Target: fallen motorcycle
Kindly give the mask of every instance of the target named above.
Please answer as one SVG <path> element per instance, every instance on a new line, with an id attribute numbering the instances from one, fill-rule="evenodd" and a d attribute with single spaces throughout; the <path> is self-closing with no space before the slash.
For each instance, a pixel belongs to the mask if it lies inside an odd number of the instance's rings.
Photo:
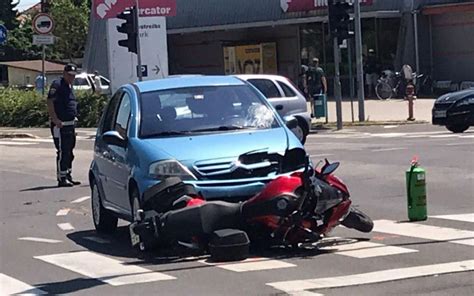
<path id="1" fill-rule="evenodd" d="M 182 182 L 179 178 L 167 178 L 144 193 L 144 207 L 137 210 L 137 220 L 129 226 L 132 243 L 143 250 L 153 244 L 174 242 L 188 247 L 199 248 L 209 251 L 213 260 L 219 261 L 240 260 L 248 257 L 249 243 L 270 246 L 280 245 L 287 246 L 297 246 L 304 243 L 317 242 L 339 224 L 364 232 L 370 232 L 374 226 L 372 220 L 359 210 L 352 207 L 349 192 L 345 184 L 332 173 L 339 167 L 339 162 L 329 163 L 326 159 L 323 167 L 314 169 L 309 165 L 309 158 L 303 149 L 287 150 L 287 158 L 291 158 L 293 162 L 299 163 L 300 171 L 287 176 L 282 176 L 268 183 L 262 191 L 245 202 L 235 203 L 220 201 L 206 201 L 195 191 L 193 186 Z"/>

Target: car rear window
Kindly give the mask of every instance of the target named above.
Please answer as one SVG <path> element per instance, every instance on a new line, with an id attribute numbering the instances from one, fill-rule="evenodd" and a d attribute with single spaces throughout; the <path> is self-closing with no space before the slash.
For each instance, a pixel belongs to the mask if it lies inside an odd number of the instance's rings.
<path id="1" fill-rule="evenodd" d="M 84 78 L 76 77 L 74 80 L 73 85 L 78 86 L 87 86 L 89 85 L 86 78 Z"/>
<path id="2" fill-rule="evenodd" d="M 283 90 L 284 93 L 286 97 L 295 97 L 296 95 L 296 94 L 289 86 L 284 83 L 280 81 L 277 81 L 277 82 Z"/>
<path id="3" fill-rule="evenodd" d="M 249 79 L 248 82 L 249 82 L 262 92 L 267 98 L 274 98 L 281 97 L 280 93 L 277 88 L 276 86 L 271 80 L 267 79 Z"/>

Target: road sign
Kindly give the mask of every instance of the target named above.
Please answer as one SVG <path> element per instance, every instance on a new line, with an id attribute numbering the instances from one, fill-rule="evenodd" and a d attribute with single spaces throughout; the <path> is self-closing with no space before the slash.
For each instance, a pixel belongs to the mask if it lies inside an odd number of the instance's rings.
<path id="1" fill-rule="evenodd" d="M 148 69 L 147 65 L 141 65 L 141 69 L 142 77 L 147 77 L 148 75 Z M 137 64 L 137 77 L 139 72 L 139 67 Z"/>
<path id="2" fill-rule="evenodd" d="M 36 33 L 41 34 L 47 34 L 51 33 L 54 27 L 54 22 L 50 15 L 49 15 L 45 13 L 38 13 L 34 18 L 32 24 L 33 22 L 33 28 Z"/>
<path id="3" fill-rule="evenodd" d="M 49 45 L 54 44 L 54 36 L 52 35 L 33 35 L 33 44 L 36 45 Z"/>
<path id="4" fill-rule="evenodd" d="M 6 42 L 7 38 L 7 28 L 3 25 L 0 24 L 0 44 L 4 44 Z"/>

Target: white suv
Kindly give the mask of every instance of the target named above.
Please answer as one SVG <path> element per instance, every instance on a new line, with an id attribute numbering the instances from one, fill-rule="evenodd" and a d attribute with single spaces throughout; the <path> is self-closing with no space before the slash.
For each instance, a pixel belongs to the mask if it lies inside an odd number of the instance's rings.
<path id="1" fill-rule="evenodd" d="M 94 74 L 86 73 L 79 73 L 81 74 L 77 74 L 73 83 L 73 89 L 76 90 L 84 90 L 93 92 L 95 90 L 94 79 Z M 106 78 L 100 75 L 99 75 L 101 83 L 101 88 L 100 93 L 103 94 L 110 94 L 110 81 Z"/>

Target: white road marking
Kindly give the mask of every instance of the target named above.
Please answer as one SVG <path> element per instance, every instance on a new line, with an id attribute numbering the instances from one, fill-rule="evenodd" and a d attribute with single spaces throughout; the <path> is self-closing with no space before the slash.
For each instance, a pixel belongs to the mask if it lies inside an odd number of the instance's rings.
<path id="1" fill-rule="evenodd" d="M 205 264 L 211 265 L 231 271 L 238 272 L 256 271 L 285 268 L 294 267 L 297 265 L 278 260 L 274 260 L 266 258 L 251 258 L 235 263 L 215 263 L 209 262 L 205 260 L 198 261 Z"/>
<path id="2" fill-rule="evenodd" d="M 323 157 L 332 156 L 335 154 L 318 154 L 314 155 L 309 155 L 312 157 Z"/>
<path id="3" fill-rule="evenodd" d="M 175 279 L 175 277 L 147 269 L 134 265 L 128 265 L 123 262 L 104 256 L 88 251 L 77 252 L 39 256 L 35 256 L 35 258 L 68 270 L 81 274 L 90 278 L 96 279 L 111 285 L 116 286 L 141 283 Z"/>
<path id="4" fill-rule="evenodd" d="M 89 237 L 84 237 L 84 239 L 96 242 L 101 244 L 105 244 L 110 243 L 110 241 L 99 237 L 93 236 L 87 236 Z"/>
<path id="5" fill-rule="evenodd" d="M 443 219 L 460 221 L 465 222 L 469 222 L 474 223 L 474 213 L 471 213 L 467 214 L 459 214 L 447 215 L 443 215 L 429 216 L 430 218 Z"/>
<path id="6" fill-rule="evenodd" d="M 0 295 L 39 295 L 48 294 L 44 291 L 39 289 L 25 283 L 9 276 L 2 273 L 0 273 Z"/>
<path id="7" fill-rule="evenodd" d="M 401 148 L 386 148 L 371 150 L 373 152 L 378 152 L 393 151 L 401 150 L 405 150 L 408 148 L 399 147 Z"/>
<path id="8" fill-rule="evenodd" d="M 280 290 L 290 294 L 295 292 L 316 289 L 324 289 L 345 287 L 366 284 L 372 284 L 390 281 L 409 279 L 434 275 L 462 272 L 473 271 L 474 269 L 474 260 L 463 261 L 428 265 L 404 268 L 381 270 L 373 272 L 343 276 L 325 278 L 276 282 L 266 284 Z"/>
<path id="9" fill-rule="evenodd" d="M 69 213 L 70 209 L 68 208 L 63 208 L 65 209 L 60 209 L 56 214 L 56 216 L 65 216 Z"/>
<path id="10" fill-rule="evenodd" d="M 472 145 L 474 148 L 474 143 L 468 143 L 462 142 L 464 143 L 454 143 L 444 144 L 447 146 L 459 146 L 468 145 Z"/>
<path id="11" fill-rule="evenodd" d="M 459 137 L 459 135 L 455 134 L 449 134 L 445 135 L 434 135 L 428 136 L 431 138 L 448 138 Z"/>
<path id="12" fill-rule="evenodd" d="M 74 230 L 75 228 L 69 223 L 60 223 L 58 224 L 57 224 L 60 229 L 66 231 Z"/>
<path id="13" fill-rule="evenodd" d="M 371 134 L 372 137 L 391 138 L 398 137 L 402 137 L 408 135 L 405 133 L 378 133 L 376 134 Z"/>
<path id="14" fill-rule="evenodd" d="M 21 237 L 17 239 L 19 240 L 30 241 L 38 242 L 49 243 L 62 243 L 62 241 L 60 240 L 48 239 L 44 238 L 28 237 Z"/>
<path id="15" fill-rule="evenodd" d="M 296 292 L 292 292 L 288 294 L 291 296 L 324 296 L 324 294 L 317 293 L 308 291 L 298 291 Z"/>
<path id="16" fill-rule="evenodd" d="M 382 127 L 386 129 L 391 129 L 396 128 L 399 126 L 397 125 L 387 125 L 385 126 Z"/>
<path id="17" fill-rule="evenodd" d="M 374 227 L 373 231 L 378 232 L 394 234 L 402 236 L 414 237 L 419 238 L 436 241 L 447 241 L 451 243 L 474 246 L 474 232 L 472 231 L 463 230 L 433 226 L 411 223 L 400 223 L 388 220 L 378 220 L 374 222 Z"/>
<path id="18" fill-rule="evenodd" d="M 89 199 L 90 199 L 90 196 L 86 196 L 82 197 L 72 201 L 71 203 L 80 203 Z"/>
<path id="19" fill-rule="evenodd" d="M 463 135 L 465 136 L 461 136 L 461 138 L 474 138 L 474 135 Z"/>
<path id="20" fill-rule="evenodd" d="M 336 245 L 326 247 L 322 247 L 318 249 L 325 250 L 330 250 L 335 251 L 336 254 L 341 255 L 358 258 L 368 258 L 382 256 L 386 256 L 400 254 L 411 253 L 418 252 L 418 250 L 386 245 L 377 243 L 369 242 L 354 242 L 356 243 L 351 243 Z"/>
<path id="21" fill-rule="evenodd" d="M 11 146 L 11 145 L 16 146 L 22 146 L 38 144 L 39 143 L 24 142 L 8 141 L 0 141 L 0 145 L 4 145 Z"/>

